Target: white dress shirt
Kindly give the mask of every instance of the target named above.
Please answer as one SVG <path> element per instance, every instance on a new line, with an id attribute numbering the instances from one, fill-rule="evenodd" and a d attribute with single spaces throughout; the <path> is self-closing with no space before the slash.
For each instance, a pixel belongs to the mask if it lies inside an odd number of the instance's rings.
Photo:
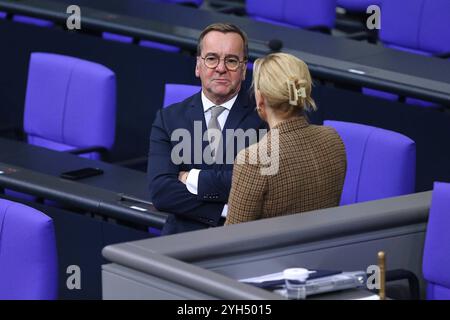
<path id="1" fill-rule="evenodd" d="M 196 195 L 198 194 L 198 180 L 199 174 L 201 170 L 197 169 L 191 169 L 188 174 L 186 181 L 186 186 L 189 192 Z M 221 130 L 223 129 L 225 123 L 231 109 L 237 98 L 237 94 L 235 97 L 224 103 L 220 105 L 226 109 L 219 115 L 218 120 Z M 211 118 L 211 107 L 215 106 L 217 105 L 210 101 L 202 91 L 201 95 L 206 125 Z M 222 212 L 222 217 L 226 217 L 228 207 L 226 203 Z"/>

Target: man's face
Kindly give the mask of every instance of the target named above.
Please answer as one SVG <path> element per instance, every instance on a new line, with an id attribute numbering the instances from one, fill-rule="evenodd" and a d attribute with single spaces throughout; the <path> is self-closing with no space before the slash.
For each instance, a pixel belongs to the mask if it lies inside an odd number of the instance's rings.
<path id="1" fill-rule="evenodd" d="M 203 92 L 213 102 L 217 104 L 221 104 L 229 100 L 239 92 L 241 86 L 241 82 L 245 79 L 246 66 L 243 62 L 236 71 L 231 71 L 226 68 L 224 58 L 231 57 L 237 58 L 240 62 L 244 60 L 244 49 L 243 41 L 239 34 L 230 32 L 226 33 L 215 31 L 211 31 L 203 38 L 201 52 L 201 57 L 197 57 L 197 61 L 195 75 L 201 79 Z M 221 59 L 218 65 L 213 69 L 206 67 L 203 58 L 214 55 Z"/>

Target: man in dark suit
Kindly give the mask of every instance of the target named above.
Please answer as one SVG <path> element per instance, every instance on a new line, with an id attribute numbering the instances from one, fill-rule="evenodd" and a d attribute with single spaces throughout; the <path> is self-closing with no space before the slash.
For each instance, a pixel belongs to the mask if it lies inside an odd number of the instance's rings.
<path id="1" fill-rule="evenodd" d="M 238 151 L 255 141 L 245 139 L 245 144 L 235 143 L 226 136 L 230 130 L 256 130 L 265 128 L 265 124 L 260 119 L 255 110 L 255 106 L 250 104 L 247 97 L 248 93 L 241 89 L 241 84 L 245 78 L 248 55 L 247 37 L 243 31 L 231 24 L 213 24 L 204 29 L 199 39 L 197 53 L 196 76 L 201 79 L 202 91 L 181 102 L 158 111 L 151 130 L 148 170 L 151 198 L 154 205 L 157 209 L 171 213 L 162 231 L 163 235 L 171 234 L 222 225 L 227 211 L 227 203 L 231 185 L 233 160 Z"/>

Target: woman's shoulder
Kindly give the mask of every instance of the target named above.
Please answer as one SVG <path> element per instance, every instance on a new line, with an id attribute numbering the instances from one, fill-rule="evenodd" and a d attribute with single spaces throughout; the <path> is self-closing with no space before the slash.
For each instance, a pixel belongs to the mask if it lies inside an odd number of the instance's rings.
<path id="1" fill-rule="evenodd" d="M 241 150 L 237 155 L 235 160 L 235 164 L 258 164 L 258 146 L 259 142 L 253 144 L 246 148 Z"/>

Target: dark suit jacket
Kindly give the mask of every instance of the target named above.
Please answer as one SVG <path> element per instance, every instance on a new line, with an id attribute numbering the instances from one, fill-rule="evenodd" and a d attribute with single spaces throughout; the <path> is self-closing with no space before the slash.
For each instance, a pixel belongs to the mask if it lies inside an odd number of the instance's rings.
<path id="1" fill-rule="evenodd" d="M 170 216 L 161 234 L 169 234 L 199 229 L 218 225 L 223 207 L 227 202 L 231 186 L 231 182 L 233 162 L 220 164 L 207 164 L 201 155 L 209 143 L 202 139 L 207 128 L 201 98 L 200 92 L 183 101 L 158 111 L 151 130 L 148 169 L 151 200 L 157 209 L 175 214 Z M 250 105 L 246 91 L 241 90 L 236 101 L 230 111 L 222 132 L 222 140 L 224 140 L 226 129 L 259 129 L 267 128 L 257 115 L 254 105 Z M 191 147 L 188 151 L 190 160 L 179 164 L 173 162 L 171 156 L 172 150 L 180 141 L 171 141 L 172 133 L 178 129 L 191 134 Z M 185 185 L 178 180 L 179 171 L 188 171 L 194 168 L 201 169 L 198 184 L 198 195 L 194 195 L 188 191 Z M 222 151 L 218 153 L 217 157 L 225 157 L 230 152 L 238 153 L 237 145 L 233 148 L 228 142 L 221 145 Z M 194 126 L 195 121 L 202 126 L 201 131 L 195 135 Z M 201 149 L 193 150 L 196 142 Z M 200 162 L 196 164 L 194 162 L 196 156 Z M 180 155 L 186 156 L 185 152 Z"/>

